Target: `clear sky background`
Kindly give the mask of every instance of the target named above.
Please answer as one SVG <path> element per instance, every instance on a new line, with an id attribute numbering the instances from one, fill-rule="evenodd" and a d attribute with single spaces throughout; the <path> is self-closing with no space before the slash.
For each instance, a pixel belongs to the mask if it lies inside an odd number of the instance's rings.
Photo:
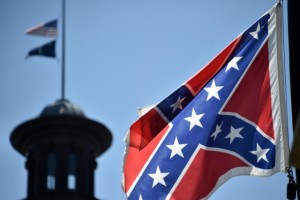
<path id="1" fill-rule="evenodd" d="M 150 0 L 67 0 L 66 25 L 66 98 L 82 108 L 87 117 L 105 124 L 113 132 L 113 143 L 109 150 L 97 159 L 98 167 L 95 173 L 95 197 L 107 200 L 120 200 L 125 199 L 121 186 L 123 154 L 125 145 L 123 140 L 131 124 L 138 118 L 137 108 L 159 102 L 176 89 L 186 80 L 217 55 L 229 43 L 275 4 L 277 0 Z M 0 157 L 0 200 L 14 200 L 26 197 L 27 175 L 24 165 L 25 159 L 11 147 L 9 137 L 13 129 L 18 125 L 28 120 L 39 116 L 44 107 L 60 98 L 61 74 L 60 66 L 61 56 L 61 34 L 57 40 L 57 60 L 43 57 L 32 57 L 26 60 L 25 57 L 28 51 L 51 40 L 52 39 L 25 35 L 24 30 L 40 23 L 61 17 L 61 0 L 0 0 Z M 286 199 L 287 174 L 280 173 L 268 178 L 241 176 L 230 179 L 211 196 L 211 200 L 245 200 Z M 283 6 L 286 15 L 286 0 Z"/>

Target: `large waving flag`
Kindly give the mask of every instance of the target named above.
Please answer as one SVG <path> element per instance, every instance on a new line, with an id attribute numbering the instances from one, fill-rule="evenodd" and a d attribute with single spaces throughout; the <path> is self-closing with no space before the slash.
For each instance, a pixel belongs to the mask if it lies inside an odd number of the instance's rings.
<path id="1" fill-rule="evenodd" d="M 51 20 L 51 21 L 39 24 L 26 30 L 25 33 L 31 35 L 44 36 L 55 37 L 57 34 L 57 19 L 53 19 L 55 20 Z"/>
<path id="2" fill-rule="evenodd" d="M 282 42 L 281 6 L 277 4 L 230 44 L 206 66 L 193 76 L 174 92 L 147 112 L 132 125 L 126 138 L 127 144 L 124 160 L 123 188 L 129 200 L 172 199 L 207 199 L 213 192 L 230 178 L 239 175 L 246 175 L 269 176 L 280 171 L 285 172 L 289 153 L 283 79 L 282 52 L 281 42 Z"/>

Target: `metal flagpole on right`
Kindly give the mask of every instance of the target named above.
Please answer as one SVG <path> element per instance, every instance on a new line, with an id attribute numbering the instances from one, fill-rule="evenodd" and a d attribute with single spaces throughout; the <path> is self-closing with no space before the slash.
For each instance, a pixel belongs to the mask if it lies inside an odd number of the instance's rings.
<path id="1" fill-rule="evenodd" d="M 299 96 L 300 88 L 300 19 L 300 0 L 288 0 L 288 27 L 289 49 L 289 61 L 290 77 L 291 99 L 292 113 L 293 127 L 295 131 L 297 118 L 300 108 L 300 94 Z M 297 200 L 300 196 L 300 189 L 299 185 L 300 179 L 300 170 L 296 169 L 297 194 Z M 293 145 L 300 145 L 300 143 L 295 143 L 295 140 Z M 300 155 L 296 155 L 298 160 L 300 159 Z"/>
<path id="2" fill-rule="evenodd" d="M 65 0 L 62 0 L 62 25 L 61 23 L 62 31 L 62 42 L 61 40 L 62 48 L 62 58 L 61 65 L 62 70 L 61 75 L 61 99 L 62 101 L 65 100 L 65 10 L 66 12 L 65 5 L 66 4 Z"/>

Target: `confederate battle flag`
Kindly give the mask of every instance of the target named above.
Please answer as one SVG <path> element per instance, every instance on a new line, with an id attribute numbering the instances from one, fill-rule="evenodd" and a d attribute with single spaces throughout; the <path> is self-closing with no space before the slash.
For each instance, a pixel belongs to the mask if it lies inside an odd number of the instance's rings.
<path id="1" fill-rule="evenodd" d="M 285 97 L 284 90 L 282 56 L 282 41 L 281 6 L 278 4 L 269 11 L 225 48 L 221 53 L 174 92 L 147 112 L 132 125 L 126 138 L 127 145 L 124 159 L 123 188 L 129 200 L 188 199 L 207 199 L 219 187 L 230 178 L 239 175 L 246 175 L 269 176 L 280 171 L 285 171 L 288 164 L 288 144 Z"/>

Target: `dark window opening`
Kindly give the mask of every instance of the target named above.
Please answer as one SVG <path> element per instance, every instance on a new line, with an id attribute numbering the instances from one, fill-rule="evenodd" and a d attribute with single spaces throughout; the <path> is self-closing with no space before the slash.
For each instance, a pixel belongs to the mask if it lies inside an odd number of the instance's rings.
<path id="1" fill-rule="evenodd" d="M 75 190 L 76 188 L 76 167 L 77 163 L 76 161 L 76 157 L 74 153 L 70 153 L 68 159 L 68 188 L 70 190 Z"/>
<path id="2" fill-rule="evenodd" d="M 47 189 L 50 190 L 55 190 L 55 185 L 56 181 L 55 179 L 56 163 L 56 157 L 54 153 L 49 153 L 47 160 Z"/>

